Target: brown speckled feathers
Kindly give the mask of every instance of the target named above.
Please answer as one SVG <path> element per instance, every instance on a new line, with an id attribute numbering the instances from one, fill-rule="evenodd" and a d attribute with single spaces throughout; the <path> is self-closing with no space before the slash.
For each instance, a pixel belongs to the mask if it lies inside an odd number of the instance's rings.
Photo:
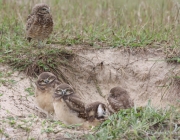
<path id="1" fill-rule="evenodd" d="M 57 80 L 57 77 L 52 73 L 48 72 L 45 72 L 41 73 L 38 77 L 38 79 L 35 83 L 38 89 L 41 90 L 46 90 L 50 87 L 55 88 L 56 84 L 57 85 L 61 83 Z"/>
<path id="2" fill-rule="evenodd" d="M 121 109 L 125 109 L 130 108 L 134 106 L 134 104 L 129 95 L 128 92 L 120 87 L 115 87 L 111 89 L 110 92 L 110 93 L 107 100 L 108 100 L 109 103 L 113 110 L 114 109 L 115 111 L 119 111 Z"/>
<path id="3" fill-rule="evenodd" d="M 85 106 L 84 102 L 82 102 L 80 97 L 77 96 L 71 86 L 67 84 L 60 84 L 56 89 L 57 92 L 56 91 L 54 94 L 55 101 L 56 100 L 62 99 L 66 104 L 69 108 L 69 109 L 78 113 L 79 114 L 78 116 L 82 118 L 86 118 L 85 111 Z M 66 91 L 65 95 L 61 95 L 61 93 L 57 93 L 59 92 L 62 90 L 66 90 Z"/>
<path id="4" fill-rule="evenodd" d="M 79 113 L 78 117 L 86 119 L 87 117 L 85 111 L 85 106 L 84 101 L 83 103 L 79 97 L 75 95 L 70 95 L 72 96 L 68 96 L 67 98 L 64 98 L 64 100 L 68 107 L 72 110 L 77 112 L 78 113 Z"/>
<path id="5" fill-rule="evenodd" d="M 49 10 L 50 8 L 45 4 L 37 4 L 33 7 L 32 12 L 29 16 L 28 15 L 26 26 L 26 38 L 30 41 L 31 39 L 35 39 L 42 40 L 46 38 L 52 33 L 53 29 L 53 22 L 51 14 L 50 15 Z"/>
<path id="6" fill-rule="evenodd" d="M 98 105 L 99 107 L 100 103 L 105 111 L 106 105 L 102 103 L 97 101 L 98 102 L 95 102 L 91 103 L 86 106 L 86 113 L 88 122 L 89 121 L 93 121 L 96 117 L 96 119 L 100 119 L 98 115 Z"/>

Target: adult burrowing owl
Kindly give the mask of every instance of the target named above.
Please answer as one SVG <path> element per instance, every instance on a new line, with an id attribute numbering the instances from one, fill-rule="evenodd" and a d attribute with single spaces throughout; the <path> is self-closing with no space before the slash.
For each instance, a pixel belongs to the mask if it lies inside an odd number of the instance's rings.
<path id="1" fill-rule="evenodd" d="M 52 97 L 55 90 L 56 85 L 57 85 L 61 83 L 57 80 L 57 77 L 53 74 L 49 72 L 44 72 L 42 73 L 38 76 L 38 80 L 36 82 L 36 89 L 35 94 L 37 105 L 46 112 L 48 118 L 49 116 L 50 118 L 50 114 L 54 114 L 53 99 L 53 97 Z"/>
<path id="2" fill-rule="evenodd" d="M 95 119 L 99 120 L 103 120 L 107 118 L 110 114 L 108 109 L 105 104 L 102 103 L 97 101 L 98 102 L 94 102 L 87 105 L 86 108 L 87 120 L 91 122 L 95 120 Z"/>
<path id="3" fill-rule="evenodd" d="M 28 16 L 26 26 L 26 37 L 29 42 L 32 40 L 30 39 L 34 39 L 38 40 L 38 46 L 41 47 L 40 43 L 52 33 L 53 29 L 53 22 L 52 17 L 50 13 L 50 7 L 47 6 L 49 5 L 43 4 L 36 4 L 32 9 L 32 11 L 30 15 Z"/>
<path id="4" fill-rule="evenodd" d="M 116 112 L 120 110 L 121 109 L 125 109 L 130 108 L 134 106 L 134 104 L 129 95 L 128 92 L 120 87 L 115 87 L 111 89 L 107 99 L 109 103 L 110 107 L 113 112 Z"/>
<path id="5" fill-rule="evenodd" d="M 60 84 L 56 89 L 53 96 L 54 97 L 54 101 L 53 103 L 55 112 L 57 119 L 62 121 L 63 123 L 68 124 L 81 124 L 85 122 L 86 115 L 85 112 L 85 105 L 81 100 L 75 93 L 73 89 L 70 85 L 66 84 Z"/>

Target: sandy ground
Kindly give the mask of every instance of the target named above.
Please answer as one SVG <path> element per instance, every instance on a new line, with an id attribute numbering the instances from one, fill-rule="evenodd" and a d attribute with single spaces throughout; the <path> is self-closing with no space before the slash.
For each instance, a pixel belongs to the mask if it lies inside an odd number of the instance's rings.
<path id="1" fill-rule="evenodd" d="M 106 95 L 109 93 L 110 89 L 116 86 L 120 86 L 128 91 L 136 106 L 145 106 L 151 99 L 151 104 L 156 107 L 165 107 L 168 105 L 179 105 L 179 83 L 173 77 L 179 74 L 180 66 L 173 64 L 169 64 L 164 60 L 165 56 L 162 50 L 152 49 L 143 50 L 143 49 L 136 50 L 116 48 L 117 49 L 83 49 L 70 47 L 77 54 L 72 63 L 82 72 L 77 74 L 70 74 L 66 72 L 72 85 L 76 91 L 84 100 L 87 104 L 93 101 L 100 101 L 106 103 Z M 25 74 L 14 71 L 7 66 L 0 65 L 0 140 L 4 140 L 12 138 L 19 140 L 30 139 L 54 139 L 63 135 L 67 137 L 69 133 L 82 133 L 82 131 L 66 129 L 62 127 L 62 125 L 57 124 L 44 118 L 44 114 L 39 110 L 34 102 L 34 82 L 37 78 L 28 78 Z"/>
<path id="2" fill-rule="evenodd" d="M 80 56 L 75 59 L 77 66 L 82 68 L 81 76 L 72 78 L 73 84 L 76 89 L 84 98 L 88 102 L 99 100 L 106 102 L 106 100 L 102 97 L 100 95 L 97 89 L 97 84 L 102 93 L 102 95 L 106 97 L 112 87 L 119 86 L 125 89 L 130 93 L 131 97 L 134 101 L 136 106 L 143 106 L 147 104 L 150 99 L 152 104 L 152 105 L 156 107 L 165 107 L 170 104 L 178 105 L 179 99 L 178 83 L 174 81 L 174 77 L 178 75 L 180 69 L 179 65 L 167 63 L 165 60 L 165 56 L 162 50 L 154 49 L 141 50 L 136 49 L 132 50 L 128 49 L 115 49 L 103 49 L 95 50 L 91 49 L 87 50 L 79 50 L 75 52 Z M 95 85 L 94 77 L 97 81 Z"/>

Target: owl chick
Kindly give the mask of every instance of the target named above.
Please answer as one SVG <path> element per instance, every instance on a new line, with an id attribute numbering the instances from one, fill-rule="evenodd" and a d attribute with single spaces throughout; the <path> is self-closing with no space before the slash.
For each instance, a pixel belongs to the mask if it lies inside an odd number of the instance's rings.
<path id="1" fill-rule="evenodd" d="M 49 116 L 50 118 L 50 114 L 54 114 L 53 99 L 53 97 L 52 97 L 55 90 L 56 85 L 60 84 L 60 83 L 57 79 L 57 77 L 53 74 L 49 72 L 45 72 L 41 73 L 38 77 L 38 79 L 35 84 L 36 84 L 35 98 L 36 98 L 37 105 L 46 112 L 48 118 Z"/>
<path id="2" fill-rule="evenodd" d="M 95 120 L 95 119 L 99 120 L 103 120 L 107 118 L 110 114 L 109 110 L 108 109 L 105 104 L 104 104 L 100 102 L 93 102 L 95 103 L 91 103 L 86 106 L 86 110 L 87 120 L 91 122 Z"/>
<path id="3" fill-rule="evenodd" d="M 66 84 L 60 84 L 56 89 L 54 93 L 54 101 L 53 103 L 55 112 L 57 119 L 62 121 L 64 123 L 69 125 L 74 124 L 81 124 L 85 122 L 86 115 L 85 112 L 85 105 L 81 100 L 75 93 L 73 89 L 70 85 Z"/>
<path id="4" fill-rule="evenodd" d="M 110 114 L 110 113 L 106 105 L 102 103 L 97 101 L 98 102 L 94 102 L 87 105 L 86 106 L 85 110 L 86 114 L 86 118 L 85 118 L 86 120 L 83 125 L 84 128 L 93 128 L 93 127 L 98 125 L 102 122 L 107 119 Z"/>
<path id="5" fill-rule="evenodd" d="M 111 89 L 107 99 L 109 103 L 110 109 L 114 112 L 116 112 L 120 110 L 121 109 L 125 109 L 130 108 L 134 106 L 134 104 L 129 95 L 128 92 L 120 87 L 115 87 Z"/>
<path id="6" fill-rule="evenodd" d="M 29 42 L 32 40 L 30 39 L 34 39 L 38 40 L 38 46 L 41 47 L 40 43 L 45 39 L 52 33 L 53 29 L 53 21 L 52 17 L 50 13 L 50 7 L 47 6 L 49 5 L 43 4 L 36 4 L 32 9 L 32 11 L 30 15 L 28 16 L 26 26 L 26 37 Z"/>

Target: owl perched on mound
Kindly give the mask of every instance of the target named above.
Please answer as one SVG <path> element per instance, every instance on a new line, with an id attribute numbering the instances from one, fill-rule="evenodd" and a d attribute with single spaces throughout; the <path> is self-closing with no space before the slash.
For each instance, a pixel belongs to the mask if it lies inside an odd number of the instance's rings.
<path id="1" fill-rule="evenodd" d="M 35 84 L 36 84 L 36 89 L 35 93 L 36 97 L 35 96 L 37 104 L 40 108 L 44 110 L 47 115 L 47 117 L 50 117 L 51 114 L 54 114 L 53 99 L 53 97 L 52 97 L 55 90 L 55 87 L 61 83 L 57 80 L 57 77 L 53 74 L 49 72 L 45 72 L 41 73 L 38 77 L 38 79 Z"/>
<path id="2" fill-rule="evenodd" d="M 115 87 L 111 89 L 107 99 L 111 110 L 113 111 L 111 112 L 116 112 L 120 110 L 121 109 L 125 109 L 130 108 L 134 106 L 134 103 L 130 97 L 128 92 L 120 87 Z"/>
<path id="3" fill-rule="evenodd" d="M 45 39 L 52 33 L 53 29 L 53 22 L 52 17 L 50 13 L 50 7 L 49 7 L 45 4 L 36 4 L 33 8 L 31 14 L 28 16 L 26 26 L 26 37 L 29 42 L 32 40 L 30 39 L 34 39 L 38 40 L 38 46 L 41 47 L 40 43 Z"/>

